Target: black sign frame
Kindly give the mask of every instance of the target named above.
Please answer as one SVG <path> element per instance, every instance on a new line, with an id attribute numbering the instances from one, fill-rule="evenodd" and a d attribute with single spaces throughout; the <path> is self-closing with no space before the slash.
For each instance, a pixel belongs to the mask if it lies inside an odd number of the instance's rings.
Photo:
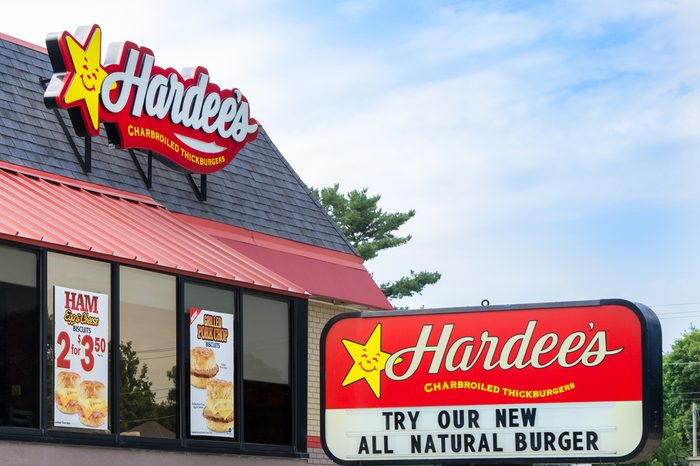
<path id="1" fill-rule="evenodd" d="M 335 462 L 344 466 L 426 464 L 435 463 L 447 465 L 480 464 L 494 464 L 573 463 L 609 463 L 638 462 L 649 458 L 660 445 L 663 432 L 662 331 L 660 323 L 656 315 L 647 305 L 615 298 L 586 301 L 559 302 L 471 307 L 463 307 L 399 311 L 368 311 L 344 313 L 331 318 L 323 329 L 320 344 L 320 433 L 322 447 L 326 455 Z M 459 458 L 436 455 L 431 457 L 420 456 L 415 459 L 407 459 L 395 460 L 371 457 L 358 461 L 347 461 L 337 457 L 329 447 L 326 440 L 326 358 L 325 349 L 327 335 L 334 324 L 343 319 L 354 318 L 398 317 L 410 315 L 421 315 L 502 311 L 524 311 L 599 306 L 619 305 L 632 311 L 638 319 L 641 327 L 642 377 L 642 433 L 637 447 L 630 453 L 620 456 L 582 457 L 573 455 L 556 457 L 514 457 L 484 458 L 464 456 Z"/>

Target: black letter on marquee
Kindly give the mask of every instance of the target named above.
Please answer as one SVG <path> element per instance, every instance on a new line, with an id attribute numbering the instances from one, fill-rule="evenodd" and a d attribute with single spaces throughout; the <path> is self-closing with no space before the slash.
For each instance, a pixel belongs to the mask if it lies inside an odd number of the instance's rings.
<path id="1" fill-rule="evenodd" d="M 411 435 L 411 453 L 421 453 L 421 436 L 419 435 Z"/>
<path id="2" fill-rule="evenodd" d="M 360 442 L 359 451 L 358 449 L 358 454 L 363 454 L 361 453 L 369 454 L 369 449 L 367 439 L 365 436 L 362 436 Z"/>
<path id="3" fill-rule="evenodd" d="M 496 427 L 506 427 L 506 413 L 505 409 L 496 409 Z"/>
<path id="4" fill-rule="evenodd" d="M 586 434 L 586 446 L 587 450 L 597 450 L 599 449 L 597 445 L 598 436 L 596 432 L 587 431 Z"/>
<path id="5" fill-rule="evenodd" d="M 382 414 L 385 418 L 385 423 L 386 427 L 385 428 L 386 430 L 390 430 L 390 419 L 392 415 L 392 412 L 382 412 Z"/>
<path id="6" fill-rule="evenodd" d="M 522 421 L 522 425 L 526 427 L 528 426 L 534 427 L 535 423 L 536 412 L 537 408 L 521 408 Z"/>
<path id="7" fill-rule="evenodd" d="M 497 433 L 493 433 L 492 435 L 493 441 L 493 451 L 496 452 L 502 452 L 503 450 L 503 448 L 498 446 L 498 438 Z"/>

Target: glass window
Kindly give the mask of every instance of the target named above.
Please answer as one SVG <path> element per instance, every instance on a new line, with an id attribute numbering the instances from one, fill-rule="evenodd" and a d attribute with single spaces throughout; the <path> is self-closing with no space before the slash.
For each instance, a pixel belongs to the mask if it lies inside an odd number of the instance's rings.
<path id="1" fill-rule="evenodd" d="M 194 436 L 211 438 L 232 439 L 236 438 L 234 405 L 235 385 L 235 341 L 234 337 L 235 295 L 233 291 L 221 288 L 191 283 L 185 283 L 185 309 L 189 325 L 189 409 L 190 426 L 189 435 Z"/>
<path id="2" fill-rule="evenodd" d="M 37 287 L 37 257 L 34 253 L 7 246 L 0 246 L 0 425 L 19 427 L 39 427 L 39 328 L 37 324 L 40 315 L 39 311 Z"/>
<path id="3" fill-rule="evenodd" d="M 109 417 L 110 394 L 110 325 L 111 267 L 109 263 L 49 252 L 47 273 L 48 327 L 48 361 L 49 427 L 85 431 L 106 432 L 111 431 L 112 421 Z"/>
<path id="4" fill-rule="evenodd" d="M 147 437 L 177 438 L 176 344 L 176 277 L 129 267 L 120 267 L 120 397 L 120 430 L 123 435 Z"/>
<path id="5" fill-rule="evenodd" d="M 289 371 L 290 367 L 290 343 L 289 306 L 288 302 L 247 294 L 243 294 L 244 388 L 244 437 L 246 442 L 288 445 L 292 443 L 292 397 Z"/>
<path id="6" fill-rule="evenodd" d="M 191 308 L 195 308 L 215 310 L 233 315 L 235 310 L 235 301 L 234 292 L 228 289 L 189 282 L 186 281 L 184 299 L 186 313 Z"/>
<path id="7" fill-rule="evenodd" d="M 239 442 L 271 445 L 270 452 L 287 451 L 294 443 L 295 421 L 303 431 L 305 419 L 293 419 L 295 398 L 303 410 L 306 392 L 293 390 L 292 355 L 301 359 L 306 353 L 292 353 L 294 319 L 306 316 L 292 312 L 291 300 L 188 279 L 159 272 L 55 252 L 46 252 L 46 270 L 40 270 L 39 252 L 0 244 L 0 427 L 48 428 L 47 440 L 66 439 L 66 432 L 99 434 L 117 431 L 123 436 L 180 440 L 171 443 L 180 447 L 213 445 L 199 440 L 233 440 L 214 449 L 233 452 L 246 450 Z M 118 302 L 119 346 L 111 340 L 111 301 Z M 101 436 L 98 443 L 114 440 L 116 446 L 128 439 Z M 46 323 L 47 342 L 42 340 L 39 322 Z M 46 351 L 46 373 L 40 370 L 42 351 Z M 113 365 L 118 360 L 119 380 L 112 379 Z M 112 278 L 118 269 L 118 286 L 112 289 Z M 45 273 L 46 289 L 38 289 Z M 153 444 L 167 447 L 171 442 L 160 441 Z M 179 380 L 189 381 L 180 387 Z"/>

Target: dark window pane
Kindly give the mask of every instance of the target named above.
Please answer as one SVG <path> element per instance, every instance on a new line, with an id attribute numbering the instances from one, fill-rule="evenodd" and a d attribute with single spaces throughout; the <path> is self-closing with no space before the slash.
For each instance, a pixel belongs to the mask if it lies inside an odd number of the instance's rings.
<path id="1" fill-rule="evenodd" d="M 6 246 L 0 246 L 0 425 L 20 427 L 39 427 L 39 329 L 37 323 L 40 319 L 36 278 L 36 269 L 37 259 L 35 254 Z"/>
<path id="2" fill-rule="evenodd" d="M 257 443 L 290 445 L 292 441 L 292 397 L 289 370 L 290 366 L 290 346 L 289 307 L 287 302 L 245 294 L 243 298 L 244 381 L 244 402 L 245 416 L 244 437 L 246 442 Z"/>
<path id="3" fill-rule="evenodd" d="M 186 282 L 184 299 L 185 303 L 185 313 L 188 314 L 190 308 L 206 309 L 229 314 L 234 314 L 235 306 L 235 300 L 233 291 L 221 288 L 188 282 Z"/>
<path id="4" fill-rule="evenodd" d="M 123 435 L 146 437 L 175 438 L 177 434 L 176 401 L 176 280 L 173 276 L 127 267 L 120 267 L 120 417 L 120 428 Z"/>

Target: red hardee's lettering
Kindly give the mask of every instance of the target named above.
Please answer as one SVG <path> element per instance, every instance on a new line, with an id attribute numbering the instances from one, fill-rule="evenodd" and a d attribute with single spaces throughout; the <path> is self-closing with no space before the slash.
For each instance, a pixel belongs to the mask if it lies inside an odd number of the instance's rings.
<path id="1" fill-rule="evenodd" d="M 168 75 L 153 73 L 154 56 L 134 48 L 128 50 L 127 60 L 123 70 L 110 72 L 102 83 L 101 92 L 102 104 L 110 112 L 117 114 L 126 109 L 133 117 L 140 117 L 144 112 L 149 116 L 162 120 L 168 118 L 173 124 L 210 134 L 217 133 L 222 139 L 230 138 L 237 142 L 243 142 L 248 135 L 257 132 L 258 126 L 255 121 L 249 118 L 249 106 L 239 90 L 235 89 L 230 97 L 218 92 L 206 92 L 209 82 L 209 75 L 205 72 L 200 72 L 196 77 L 196 84 L 185 87 L 178 73 L 172 72 Z M 109 90 L 116 86 L 118 90 L 112 95 Z M 140 61 L 140 71 L 136 70 Z"/>
<path id="2" fill-rule="evenodd" d="M 565 368 L 571 367 L 581 364 L 588 367 L 598 366 L 606 357 L 622 352 L 623 348 L 608 350 L 606 332 L 602 330 L 593 333 L 580 331 L 574 332 L 562 338 L 555 332 L 546 333 L 533 342 L 533 337 L 538 321 L 530 320 L 524 332 L 512 336 L 502 343 L 499 337 L 489 335 L 488 329 L 482 332 L 477 343 L 473 336 L 462 336 L 450 344 L 454 324 L 444 324 L 437 344 L 433 346 L 427 345 L 434 325 L 423 325 L 416 346 L 405 348 L 395 352 L 388 358 L 385 367 L 386 374 L 390 379 L 399 381 L 407 379 L 415 373 L 425 356 L 432 357 L 428 373 L 437 374 L 441 368 L 449 372 L 468 371 L 478 363 L 487 371 L 497 368 L 504 369 L 521 369 L 531 366 L 535 368 L 545 368 L 556 363 Z M 398 358 L 410 359 L 410 363 L 403 374 L 397 374 L 395 368 L 406 367 L 405 363 L 395 365 Z"/>
<path id="3" fill-rule="evenodd" d="M 94 296 L 86 295 L 69 291 L 65 291 L 65 307 L 72 310 L 84 312 L 98 313 L 98 297 Z"/>

